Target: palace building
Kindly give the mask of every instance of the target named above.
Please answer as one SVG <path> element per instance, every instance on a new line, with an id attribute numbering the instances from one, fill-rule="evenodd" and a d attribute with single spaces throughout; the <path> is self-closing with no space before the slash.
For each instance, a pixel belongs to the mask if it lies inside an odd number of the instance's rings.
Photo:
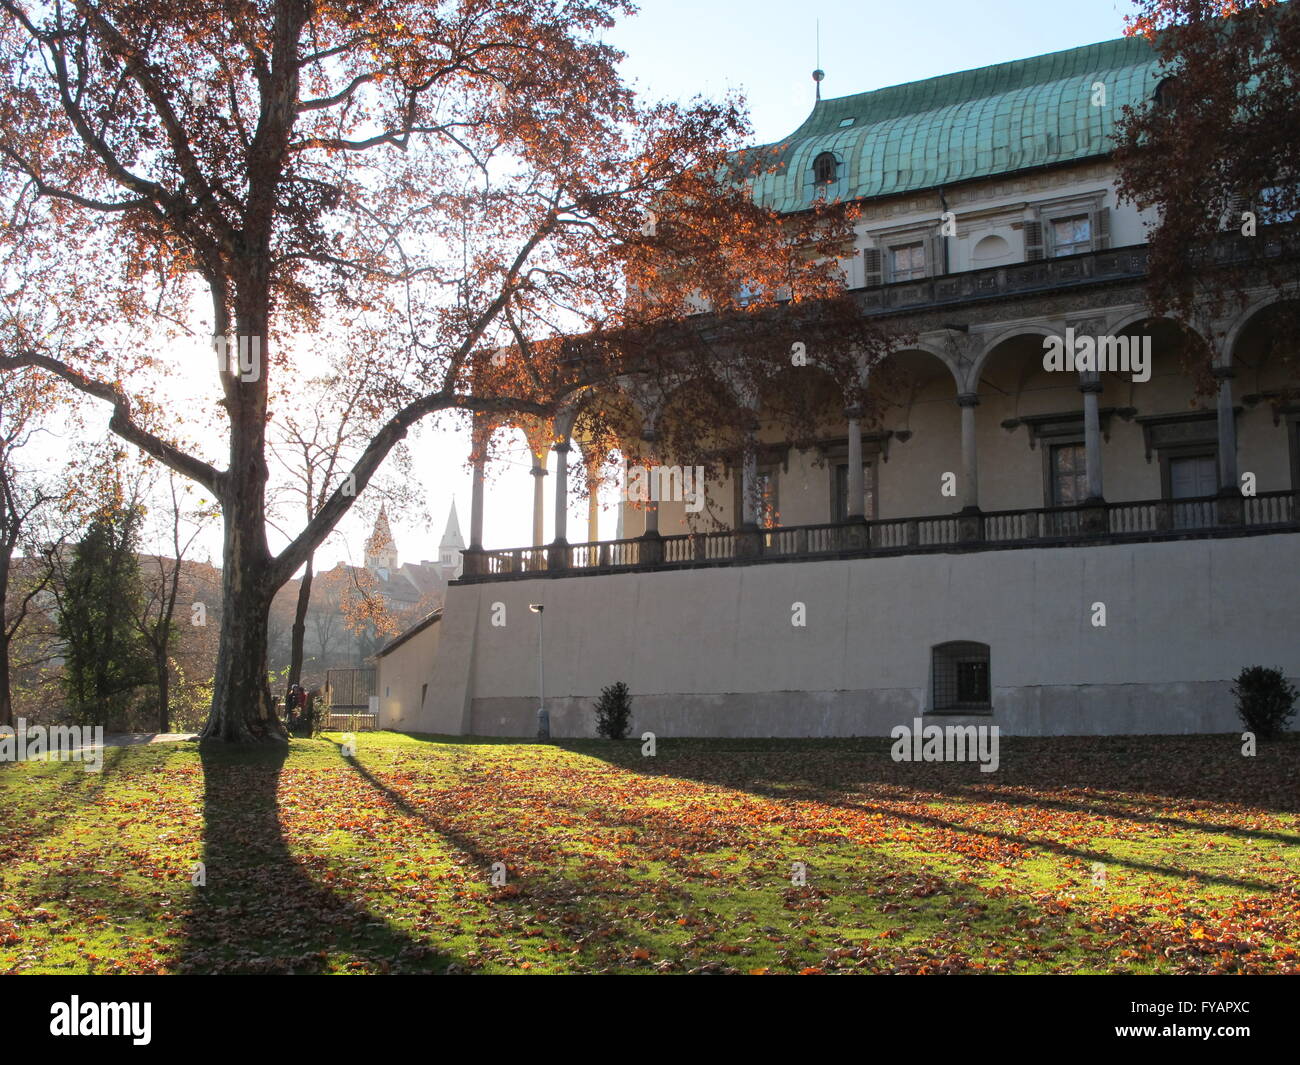
<path id="1" fill-rule="evenodd" d="M 1197 388 L 1177 352 L 1180 327 L 1150 314 L 1144 296 L 1148 216 L 1118 198 L 1110 138 L 1125 106 L 1145 107 L 1160 90 L 1159 61 L 1143 39 L 1124 39 L 818 102 L 801 128 L 773 147 L 783 166 L 755 182 L 754 195 L 785 213 L 803 212 L 821 196 L 860 204 L 856 253 L 843 261 L 846 284 L 862 315 L 899 324 L 916 342 L 889 357 L 896 388 L 871 422 L 827 381 L 825 432 L 811 447 L 796 447 L 765 426 L 761 401 L 755 401 L 756 447 L 747 461 L 707 471 L 704 508 L 677 489 L 688 470 L 651 470 L 651 500 L 625 502 L 617 540 L 598 540 L 595 502 L 586 538 L 567 527 L 568 468 L 592 470 L 605 456 L 577 454 L 573 412 L 530 436 L 535 462 L 534 543 L 503 550 L 483 550 L 483 466 L 477 468 L 464 573 L 448 587 L 443 608 L 380 653 L 380 724 L 417 733 L 533 735 L 541 687 L 555 737 L 594 735 L 593 699 L 615 680 L 630 685 L 634 731 L 667 736 L 883 735 L 916 717 L 999 725 L 1006 734 L 1227 732 L 1239 728 L 1228 688 L 1243 667 L 1265 664 L 1300 677 L 1295 609 L 1300 599 L 1300 413 L 1294 372 L 1276 350 L 1279 292 L 1262 280 L 1245 305 L 1204 322 L 1201 336 L 1214 353 L 1213 388 Z M 1237 262 L 1284 253 L 1276 220 L 1262 213 L 1256 237 L 1229 230 L 1214 255 Z M 674 400 L 629 377 L 623 396 L 643 441 L 654 441 Z M 543 512 L 554 505 L 555 537 L 543 543 Z"/>

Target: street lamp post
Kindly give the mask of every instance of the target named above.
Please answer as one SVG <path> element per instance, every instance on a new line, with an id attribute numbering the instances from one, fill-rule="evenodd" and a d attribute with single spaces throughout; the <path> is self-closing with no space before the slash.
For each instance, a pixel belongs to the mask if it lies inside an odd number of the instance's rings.
<path id="1" fill-rule="evenodd" d="M 550 741 L 550 729 L 549 714 L 545 707 L 544 694 L 544 667 L 543 650 L 544 606 L 540 604 L 529 604 L 530 611 L 538 615 L 539 624 L 538 631 L 538 649 L 539 705 L 537 711 L 537 738 L 542 741 Z"/>

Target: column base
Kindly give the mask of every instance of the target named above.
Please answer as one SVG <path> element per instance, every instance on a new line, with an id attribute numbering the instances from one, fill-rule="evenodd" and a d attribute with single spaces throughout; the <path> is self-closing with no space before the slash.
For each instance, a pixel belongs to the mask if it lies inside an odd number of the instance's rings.
<path id="1" fill-rule="evenodd" d="M 963 543 L 980 542 L 984 539 L 983 520 L 983 514 L 978 506 L 969 506 L 962 509 L 957 515 L 958 529 L 958 542 Z"/>
<path id="2" fill-rule="evenodd" d="M 762 531 L 755 526 L 741 528 L 735 534 L 735 558 L 747 558 L 756 557 L 762 554 L 763 545 L 762 540 Z"/>
<path id="3" fill-rule="evenodd" d="M 850 515 L 842 524 L 839 534 L 842 548 L 846 550 L 857 550 L 870 547 L 870 529 L 864 515 Z"/>
<path id="4" fill-rule="evenodd" d="M 1245 500 L 1238 488 L 1232 487 L 1220 489 L 1215 503 L 1216 523 L 1223 525 L 1243 525 L 1245 521 Z"/>
<path id="5" fill-rule="evenodd" d="M 657 531 L 643 533 L 638 539 L 638 563 L 644 565 L 657 565 L 663 561 L 663 546 L 661 534 Z"/>
<path id="6" fill-rule="evenodd" d="M 1109 513 L 1103 498 L 1097 497 L 1088 499 L 1080 506 L 1080 532 L 1086 535 L 1103 535 L 1109 532 Z"/>
<path id="7" fill-rule="evenodd" d="M 563 539 L 557 539 L 547 546 L 547 567 L 548 571 L 564 570 L 570 568 L 570 561 L 568 540 Z"/>

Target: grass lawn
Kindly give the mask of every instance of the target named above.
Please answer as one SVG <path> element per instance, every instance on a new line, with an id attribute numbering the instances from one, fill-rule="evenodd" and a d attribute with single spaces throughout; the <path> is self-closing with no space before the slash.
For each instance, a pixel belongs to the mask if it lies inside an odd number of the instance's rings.
<path id="1" fill-rule="evenodd" d="M 75 972 L 843 972 L 1300 972 L 1300 740 L 1264 744 L 1248 759 L 1231 736 L 1003 740 L 1000 770 L 984 775 L 975 764 L 893 763 L 887 740 L 789 741 L 660 741 L 656 757 L 642 758 L 639 742 L 578 741 L 557 746 L 361 733 L 355 760 L 342 757 L 337 737 L 293 742 L 289 752 L 207 752 L 194 743 L 108 749 L 102 774 L 87 773 L 75 762 L 0 766 L 0 973 Z M 796 862 L 806 867 L 806 885 L 791 883 Z M 494 863 L 504 863 L 505 884 L 492 884 Z M 205 885 L 192 886 L 197 861 L 204 863 Z"/>

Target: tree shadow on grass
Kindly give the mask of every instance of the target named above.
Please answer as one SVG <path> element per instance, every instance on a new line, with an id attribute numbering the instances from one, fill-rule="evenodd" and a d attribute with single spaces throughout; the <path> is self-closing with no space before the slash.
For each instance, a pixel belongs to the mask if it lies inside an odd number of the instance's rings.
<path id="1" fill-rule="evenodd" d="M 279 744 L 240 749 L 201 742 L 199 748 L 204 776 L 203 827 L 205 885 L 194 887 L 177 971 L 192 973 L 274 973 L 319 974 L 343 968 L 374 972 L 440 972 L 454 959 L 317 883 L 289 850 L 283 832 L 278 803 L 278 784 L 289 749 Z"/>
<path id="2" fill-rule="evenodd" d="M 1223 772 L 1225 753 L 1211 744 L 1215 737 L 1103 737 L 1076 740 L 1090 757 L 1075 765 L 1061 755 L 1066 738 L 1005 740 L 997 785 L 1017 791 L 996 791 L 971 764 L 893 762 L 887 740 L 791 741 L 788 749 L 783 741 L 661 741 L 656 758 L 640 758 L 637 746 L 597 741 L 571 741 L 561 746 L 626 770 L 737 789 L 767 800 L 814 802 L 833 809 L 884 816 L 919 827 L 955 832 L 971 838 L 1012 844 L 1066 858 L 1121 867 L 1146 874 L 1269 894 L 1275 886 L 1264 881 L 1132 859 L 1048 838 L 950 819 L 936 812 L 901 809 L 886 802 L 872 802 L 874 788 L 898 789 L 900 800 L 911 789 L 916 801 L 994 804 L 1118 820 L 1139 825 L 1298 846 L 1300 836 L 1204 820 L 1174 817 L 1142 809 L 1160 798 L 1181 802 L 1245 803 L 1258 794 L 1260 805 L 1284 814 L 1300 809 L 1300 797 L 1282 785 L 1292 778 L 1300 745 L 1288 740 L 1271 749 L 1269 764 L 1234 757 L 1232 774 Z M 1062 792 L 1087 795 L 1086 802 L 1062 796 Z"/>
<path id="3" fill-rule="evenodd" d="M 34 805 L 11 801 L 0 804 L 0 860 L 7 855 L 17 855 L 60 831 L 71 818 L 83 815 L 87 809 L 94 806 L 124 757 L 121 748 L 109 748 L 103 752 L 103 763 L 98 771 L 87 771 L 82 762 L 49 762 L 49 776 L 38 785 L 42 792 L 40 802 Z M 22 763 L 0 763 L 0 770 L 17 774 L 18 769 L 6 770 L 6 766 Z M 66 791 L 67 795 L 49 795 L 49 790 Z"/>
<path id="4" fill-rule="evenodd" d="M 646 822 L 629 818 L 595 792 L 586 796 L 558 795 L 542 798 L 547 818 L 592 842 L 592 829 L 638 825 L 637 849 L 654 851 L 662 868 L 653 877 L 637 876 L 623 858 L 592 880 L 561 859 L 563 839 L 557 836 L 555 860 L 547 869 L 545 855 L 534 849 L 532 869 L 518 881 L 518 895 L 484 899 L 501 923 L 495 937 L 528 936 L 528 925 L 547 929 L 547 937 L 567 941 L 568 962 L 587 972 L 644 971 L 744 972 L 756 935 L 769 943 L 783 926 L 781 967 L 796 971 L 807 965 L 874 972 L 971 971 L 1049 963 L 1065 952 L 1072 926 L 1065 910 L 1040 914 L 1014 896 L 997 896 L 894 852 L 872 847 L 846 858 L 835 841 L 823 849 L 818 841 L 792 838 L 769 842 L 770 859 L 735 867 L 720 863 L 740 844 L 723 825 L 706 847 L 692 847 L 684 837 L 699 826 L 693 817 L 673 826 L 670 806 Z M 412 823 L 411 841 L 424 831 L 451 844 L 472 861 L 486 882 L 493 859 L 515 841 L 501 837 L 500 811 L 486 806 L 468 825 L 422 793 L 411 796 L 385 777 L 383 762 L 372 767 L 350 757 L 344 763 L 389 806 Z M 1006 951 L 973 968 L 967 953 L 982 950 L 984 939 L 1003 940 L 1028 917 L 1036 918 L 1033 933 L 1018 932 Z M 812 860 L 813 884 L 793 888 L 787 871 L 794 856 Z M 679 846 L 690 851 L 664 861 L 662 854 Z M 860 948 L 844 939 L 850 929 Z"/>

